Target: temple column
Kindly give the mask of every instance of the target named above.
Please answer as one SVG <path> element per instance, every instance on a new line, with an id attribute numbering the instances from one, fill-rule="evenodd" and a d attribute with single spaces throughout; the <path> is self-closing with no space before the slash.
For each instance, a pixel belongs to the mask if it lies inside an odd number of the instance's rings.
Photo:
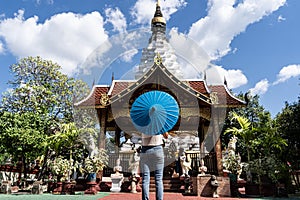
<path id="1" fill-rule="evenodd" d="M 100 150 L 102 148 L 105 149 L 106 139 L 106 128 L 107 114 L 107 110 L 105 109 L 97 109 L 98 118 L 99 118 L 100 127 L 100 131 L 98 137 L 98 146 Z"/>
<path id="2" fill-rule="evenodd" d="M 215 112 L 212 118 L 213 126 L 213 136 L 215 145 L 214 147 L 216 155 L 217 167 L 218 175 L 223 175 L 222 155 L 221 142 L 221 136 L 219 124 L 220 112 L 218 108 L 214 108 L 214 112 Z"/>

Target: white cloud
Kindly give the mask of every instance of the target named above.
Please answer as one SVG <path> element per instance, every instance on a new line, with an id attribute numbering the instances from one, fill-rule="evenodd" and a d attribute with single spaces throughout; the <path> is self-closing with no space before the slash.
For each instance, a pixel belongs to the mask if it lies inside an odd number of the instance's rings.
<path id="1" fill-rule="evenodd" d="M 206 52 L 194 41 L 187 37 L 183 34 L 178 32 L 177 28 L 173 28 L 169 33 L 170 38 L 169 39 L 169 43 L 175 52 L 177 57 L 177 60 L 181 68 L 182 73 L 184 78 L 199 78 L 199 74 L 203 73 L 207 67 L 210 61 L 210 59 Z"/>
<path id="2" fill-rule="evenodd" d="M 122 55 L 121 58 L 124 62 L 131 62 L 133 57 L 138 53 L 138 49 L 132 49 L 130 50 L 129 50 Z"/>
<path id="3" fill-rule="evenodd" d="M 255 87 L 250 89 L 250 92 L 252 96 L 257 95 L 261 95 L 267 92 L 268 89 L 270 85 L 267 79 L 264 79 L 262 80 L 257 83 L 256 83 Z"/>
<path id="4" fill-rule="evenodd" d="M 43 23 L 38 23 L 38 17 L 34 16 L 24 20 L 24 10 L 19 10 L 13 18 L 8 18 L 0 20 L 0 37 L 2 37 L 5 45 L 5 49 L 9 51 L 17 57 L 35 56 L 39 55 L 45 59 L 50 59 L 56 62 L 62 66 L 62 72 L 72 75 L 75 71 L 77 66 L 84 61 L 87 56 L 98 46 L 105 41 L 108 37 L 103 27 L 103 19 L 99 12 L 93 12 L 83 15 L 75 14 L 71 12 L 57 14 L 48 19 Z"/>
<path id="5" fill-rule="evenodd" d="M 240 69 L 233 69 L 227 70 L 225 69 L 221 66 L 209 66 L 211 67 L 206 70 L 207 78 L 207 80 L 208 84 L 223 84 L 224 82 L 224 77 L 226 80 L 228 88 L 232 89 L 237 88 L 243 85 L 244 85 L 248 82 L 247 78 Z"/>
<path id="6" fill-rule="evenodd" d="M 53 5 L 54 4 L 54 0 L 46 0 L 46 3 L 50 5 Z M 36 0 L 36 2 L 35 0 L 36 4 L 40 5 L 42 0 Z"/>
<path id="7" fill-rule="evenodd" d="M 277 19 L 278 22 L 281 22 L 286 20 L 286 18 L 285 18 L 281 15 L 279 15 Z"/>
<path id="8" fill-rule="evenodd" d="M 156 3 L 155 5 L 156 0 L 137 0 L 134 6 L 131 11 L 131 15 L 133 16 L 135 23 L 142 24 L 150 24 L 152 17 L 153 19 Z M 170 16 L 174 13 L 179 9 L 183 7 L 187 4 L 185 0 L 165 0 L 160 2 L 163 15 L 166 20 L 169 20 Z"/>
<path id="9" fill-rule="evenodd" d="M 112 24 L 114 28 L 112 29 L 115 31 L 122 32 L 120 33 L 126 32 L 126 27 L 127 27 L 126 23 L 126 19 L 124 15 L 120 10 L 119 8 L 108 8 L 105 10 L 105 14 L 107 18 L 106 21 L 106 23 L 110 23 Z"/>
<path id="10" fill-rule="evenodd" d="M 296 77 L 300 75 L 300 64 L 296 65 L 295 63 L 294 65 L 290 65 L 283 67 L 280 71 L 278 75 L 277 73 L 277 80 L 272 84 L 276 85 L 276 84 L 284 82 L 293 77 Z"/>
<path id="11" fill-rule="evenodd" d="M 237 88 L 241 86 L 246 84 L 248 82 L 247 78 L 243 73 L 241 70 L 237 69 L 230 69 L 226 71 L 225 76 L 227 83 L 228 87 L 232 89 L 235 88 Z"/>
<path id="12" fill-rule="evenodd" d="M 3 44 L 0 40 L 0 54 L 3 54 L 4 53 L 4 49 Z"/>
<path id="13" fill-rule="evenodd" d="M 238 35 L 242 32 L 246 30 L 247 26 L 262 19 L 264 17 L 277 10 L 285 4 L 286 0 L 246 0 L 236 3 L 236 0 L 208 0 L 208 15 L 194 23 L 191 27 L 189 31 L 189 37 L 193 38 L 196 41 L 204 48 L 213 59 L 219 58 L 227 54 L 231 49 L 230 45 L 232 40 Z"/>

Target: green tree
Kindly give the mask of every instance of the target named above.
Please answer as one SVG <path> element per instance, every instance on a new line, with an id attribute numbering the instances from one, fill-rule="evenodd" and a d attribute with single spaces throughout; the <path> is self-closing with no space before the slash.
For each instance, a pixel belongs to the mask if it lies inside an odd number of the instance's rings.
<path id="1" fill-rule="evenodd" d="M 242 135 L 249 138 L 251 136 L 252 138 L 256 137 L 256 133 L 252 131 L 254 128 L 261 127 L 265 126 L 270 127 L 270 113 L 264 109 L 264 107 L 259 104 L 259 95 L 252 96 L 247 93 L 246 94 L 240 93 L 237 98 L 244 100 L 247 103 L 245 107 L 237 108 L 233 108 L 229 110 L 229 113 L 225 121 L 223 128 L 223 133 L 228 129 L 235 127 L 240 130 Z M 243 160 L 249 160 L 251 156 L 249 150 L 249 145 L 251 145 L 249 140 L 242 140 L 236 144 L 239 149 Z M 233 133 L 222 134 L 222 140 L 222 144 L 224 148 L 227 145 Z M 251 127 L 246 127 L 240 126 L 244 124 L 239 124 L 239 120 L 235 119 L 235 117 L 233 113 L 235 113 L 239 118 L 243 118 L 243 121 L 247 120 L 247 123 L 251 123 Z M 242 130 L 246 128 L 249 130 Z M 247 144 L 244 142 L 248 141 Z"/>
<path id="2" fill-rule="evenodd" d="M 2 106 L 3 110 L 14 113 L 31 112 L 35 113 L 43 117 L 44 119 L 56 121 L 66 121 L 68 122 L 72 120 L 73 92 L 75 80 L 60 72 L 61 68 L 59 65 L 48 60 L 44 60 L 40 57 L 28 57 L 22 59 L 16 64 L 10 66 L 11 73 L 13 74 L 13 80 L 9 81 L 9 84 L 11 89 L 3 95 Z"/>
<path id="3" fill-rule="evenodd" d="M 247 152 L 247 159 L 248 163 L 250 161 L 251 145 L 251 140 L 255 139 L 254 138 L 254 133 L 253 128 L 251 125 L 251 123 L 246 117 L 240 116 L 236 113 L 233 112 L 232 115 L 233 115 L 231 120 L 234 121 L 236 120 L 238 122 L 238 126 L 237 127 L 235 126 L 228 128 L 225 130 L 224 134 L 230 134 L 241 137 L 242 138 L 242 142 L 245 144 Z"/>
<path id="4" fill-rule="evenodd" d="M 43 147 L 42 144 L 45 140 L 44 134 L 39 134 L 44 131 L 45 123 L 39 116 L 31 112 L 19 113 L 3 112 L 0 117 L 0 140 L 2 145 L 6 149 L 2 149 L 2 153 L 9 154 L 12 159 L 16 164 L 18 161 L 22 161 L 24 172 L 25 178 L 28 171 L 28 164 L 33 160 L 40 156 L 43 151 Z"/>
<path id="5" fill-rule="evenodd" d="M 23 139 L 22 142 L 17 142 L 12 145 L 8 142 L 2 142 L 1 153 L 9 152 L 15 158 L 21 156 L 23 161 L 32 159 L 36 156 L 43 155 L 47 159 L 51 152 L 49 147 L 43 145 L 45 141 L 57 133 L 62 124 L 67 124 L 74 121 L 74 113 L 73 104 L 85 97 L 89 90 L 87 86 L 84 82 L 73 79 L 61 73 L 61 67 L 57 64 L 51 61 L 42 59 L 41 57 L 28 57 L 22 59 L 17 63 L 9 67 L 13 76 L 13 80 L 9 81 L 10 89 L 3 94 L 1 109 L 3 114 L 1 130 L 1 137 L 5 139 L 6 136 Z M 15 125 L 20 130 L 12 129 Z M 42 168 L 46 167 L 45 161 Z M 22 149 L 22 151 L 16 151 L 16 149 Z M 27 137 L 31 139 L 25 141 Z M 26 128 L 21 129 L 22 125 Z M 64 144 L 68 145 L 68 143 L 61 143 Z M 26 150 L 24 148 L 25 144 Z"/>
<path id="6" fill-rule="evenodd" d="M 262 122 L 266 120 L 267 120 L 270 113 L 267 111 L 265 109 L 259 102 L 259 96 L 257 95 L 251 96 L 249 93 L 243 94 L 242 93 L 238 95 L 238 98 L 245 100 L 247 103 L 248 104 L 244 107 L 240 108 L 234 108 L 232 111 L 243 117 L 247 118 L 252 125 L 253 127 L 257 127 L 264 123 Z"/>
<path id="7" fill-rule="evenodd" d="M 284 107 L 280 113 L 276 116 L 275 121 L 276 119 L 276 124 L 278 127 L 278 131 L 281 135 L 281 136 L 287 140 L 288 146 L 288 147 L 284 149 L 282 157 L 282 160 L 287 161 L 292 164 L 292 167 L 298 169 L 300 168 L 300 162 L 299 164 L 300 156 L 300 139 L 299 135 L 300 131 L 300 98 L 299 96 L 298 101 L 299 102 L 290 103 L 286 102 Z"/>
<path id="8" fill-rule="evenodd" d="M 238 126 L 234 126 L 226 129 L 224 133 L 238 136 L 241 140 L 241 143 L 245 145 L 247 152 L 247 161 L 250 165 L 250 169 L 258 175 L 259 182 L 261 183 L 261 176 L 265 175 L 269 177 L 272 181 L 277 182 L 279 177 L 275 172 L 281 169 L 282 172 L 286 172 L 283 169 L 283 163 L 279 161 L 279 156 L 284 148 L 288 145 L 285 139 L 281 137 L 277 130 L 277 128 L 273 126 L 272 120 L 270 116 L 264 116 L 261 120 L 256 122 L 259 126 L 254 128 L 247 117 L 240 116 L 236 113 L 232 113 L 233 116 L 231 120 L 238 122 Z M 272 164 L 272 166 L 268 165 Z"/>

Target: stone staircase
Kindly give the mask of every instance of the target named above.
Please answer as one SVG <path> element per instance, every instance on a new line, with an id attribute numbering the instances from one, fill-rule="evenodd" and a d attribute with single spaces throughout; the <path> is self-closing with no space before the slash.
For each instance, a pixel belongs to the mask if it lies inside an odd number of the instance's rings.
<path id="1" fill-rule="evenodd" d="M 164 191 L 167 192 L 175 192 L 179 193 L 184 191 L 184 183 L 179 177 L 177 178 L 173 178 L 169 177 L 171 178 L 165 178 L 163 179 Z M 155 192 L 155 181 L 154 177 L 150 177 L 150 192 Z"/>

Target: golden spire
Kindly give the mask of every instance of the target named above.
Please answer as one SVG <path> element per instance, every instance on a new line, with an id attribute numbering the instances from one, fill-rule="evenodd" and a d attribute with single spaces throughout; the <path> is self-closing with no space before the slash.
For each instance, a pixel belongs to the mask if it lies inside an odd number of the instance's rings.
<path id="1" fill-rule="evenodd" d="M 160 0 L 157 0 L 156 6 L 156 10 L 154 16 L 152 20 L 152 23 L 153 25 L 157 23 L 160 23 L 165 25 L 166 24 L 166 20 L 164 18 L 160 9 Z"/>

